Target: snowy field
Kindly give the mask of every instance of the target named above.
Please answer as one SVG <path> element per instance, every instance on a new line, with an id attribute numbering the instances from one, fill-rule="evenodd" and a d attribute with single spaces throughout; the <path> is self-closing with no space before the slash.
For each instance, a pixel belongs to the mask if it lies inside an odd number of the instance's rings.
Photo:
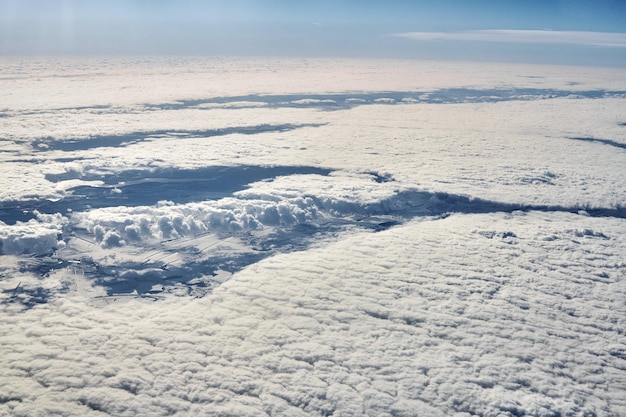
<path id="1" fill-rule="evenodd" d="M 582 416 L 626 416 L 626 69 L 400 61 L 270 59 L 4 58 L 0 63 L 0 416 Z"/>

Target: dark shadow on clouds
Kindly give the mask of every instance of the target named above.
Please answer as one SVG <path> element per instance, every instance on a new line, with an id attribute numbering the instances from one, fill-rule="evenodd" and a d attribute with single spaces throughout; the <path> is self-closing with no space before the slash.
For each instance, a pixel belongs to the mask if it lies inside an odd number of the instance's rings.
<path id="1" fill-rule="evenodd" d="M 602 139 L 590 137 L 569 137 L 568 139 L 586 142 L 594 143 L 598 143 L 615 147 L 621 149 L 626 149 L 626 143 L 623 143 L 608 139 Z"/>

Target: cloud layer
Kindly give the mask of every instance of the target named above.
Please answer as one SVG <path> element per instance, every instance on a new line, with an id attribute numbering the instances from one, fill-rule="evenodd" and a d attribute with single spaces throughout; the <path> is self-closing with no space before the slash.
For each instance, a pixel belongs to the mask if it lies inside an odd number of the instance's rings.
<path id="1" fill-rule="evenodd" d="M 358 234 L 321 249 L 272 257 L 238 274 L 205 298 L 195 300 L 175 298 L 155 302 L 136 299 L 93 299 L 81 275 L 74 275 L 74 284 L 67 297 L 28 311 L 14 312 L 4 304 L 0 364 L 4 371 L 0 378 L 1 412 L 17 416 L 39 414 L 138 416 L 184 414 L 216 416 L 411 415 L 578 415 L 619 416 L 626 411 L 624 400 L 626 345 L 620 331 L 624 327 L 623 256 L 626 246 L 623 221 L 558 214 L 455 215 L 441 220 L 415 223 L 376 234 Z"/>
<path id="2" fill-rule="evenodd" d="M 167 59 L 22 60 L 2 59 L 0 162 L 0 244 L 0 415 L 134 416 L 189 415 L 222 416 L 577 416 L 616 417 L 626 414 L 625 268 L 625 96 L 623 70 L 375 61 Z"/>
<path id="3" fill-rule="evenodd" d="M 620 33 L 590 32 L 580 31 L 523 30 L 472 30 L 474 31 L 456 32 L 409 32 L 393 34 L 392 36 L 406 38 L 421 41 L 467 41 L 513 43 L 544 44 L 563 44 L 593 46 L 616 48 L 622 48 L 626 47 L 626 33 Z"/>

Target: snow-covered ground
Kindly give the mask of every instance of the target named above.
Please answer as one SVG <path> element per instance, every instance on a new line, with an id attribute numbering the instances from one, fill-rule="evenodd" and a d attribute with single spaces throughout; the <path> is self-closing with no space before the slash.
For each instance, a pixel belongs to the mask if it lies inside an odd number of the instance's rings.
<path id="1" fill-rule="evenodd" d="M 626 70 L 617 69 L 404 61 L 170 58 L 2 58 L 0 84 L 0 411 L 0 415 L 150 416 L 169 415 L 246 416 L 626 416 Z"/>

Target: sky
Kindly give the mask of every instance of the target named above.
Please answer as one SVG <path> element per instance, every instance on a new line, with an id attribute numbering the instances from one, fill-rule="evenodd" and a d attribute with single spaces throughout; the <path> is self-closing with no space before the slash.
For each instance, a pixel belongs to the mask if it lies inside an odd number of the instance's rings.
<path id="1" fill-rule="evenodd" d="M 458 0 L 426 1 L 394 0 L 390 1 L 354 0 L 327 1 L 243 0 L 216 1 L 184 0 L 118 0 L 106 1 L 84 0 L 0 0 L 0 55 L 158 55 L 346 57 L 462 60 L 626 66 L 626 2 L 619 0 L 464 1 Z"/>

